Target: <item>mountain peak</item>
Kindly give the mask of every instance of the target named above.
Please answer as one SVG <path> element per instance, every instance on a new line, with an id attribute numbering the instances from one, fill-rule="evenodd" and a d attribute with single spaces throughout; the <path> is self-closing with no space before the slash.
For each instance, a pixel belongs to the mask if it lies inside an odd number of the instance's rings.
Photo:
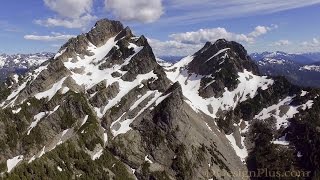
<path id="1" fill-rule="evenodd" d="M 258 74 L 258 69 L 252 61 L 244 47 L 240 44 L 236 42 L 232 41 L 228 41 L 224 39 L 218 39 L 215 43 L 207 42 L 204 47 L 197 52 L 193 55 L 194 57 L 193 61 L 189 64 L 189 68 L 190 72 L 198 74 L 205 75 L 211 74 L 222 67 L 219 67 L 224 65 L 222 64 L 231 64 L 235 70 L 239 71 L 243 71 L 245 69 L 254 73 Z"/>
<path id="2" fill-rule="evenodd" d="M 238 87 L 239 81 L 238 82 L 239 73 L 246 72 L 244 71 L 250 72 L 255 75 L 259 75 L 258 67 L 251 59 L 247 54 L 247 52 L 244 47 L 240 44 L 236 42 L 232 41 L 228 41 L 224 39 L 218 39 L 215 43 L 207 42 L 202 49 L 201 49 L 192 56 L 192 61 L 188 65 L 187 69 L 189 74 L 194 74 L 202 76 L 202 87 L 199 91 L 200 95 L 204 97 L 220 96 L 224 92 L 226 87 L 229 90 L 233 90 Z"/>
<path id="3" fill-rule="evenodd" d="M 122 30 L 123 28 L 124 30 L 124 27 L 122 23 L 120 21 L 110 20 L 106 18 L 102 19 L 101 19 L 96 22 L 94 26 L 91 30 L 91 31 L 95 29 L 106 32 L 116 32 L 116 33 Z"/>
<path id="4" fill-rule="evenodd" d="M 108 39 L 116 35 L 120 32 L 124 30 L 124 26 L 123 25 L 120 21 L 116 21 L 107 19 L 100 19 L 102 20 L 98 20 L 95 25 L 91 30 L 91 31 L 86 34 L 88 35 L 86 35 L 89 41 L 96 46 L 100 46 L 104 44 Z M 126 28 L 126 31 L 128 31 L 128 28 Z"/>

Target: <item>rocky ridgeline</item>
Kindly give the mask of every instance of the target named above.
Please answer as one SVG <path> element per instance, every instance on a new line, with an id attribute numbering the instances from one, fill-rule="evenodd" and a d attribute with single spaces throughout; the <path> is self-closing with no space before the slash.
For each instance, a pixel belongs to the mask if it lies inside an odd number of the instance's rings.
<path id="1" fill-rule="evenodd" d="M 136 37 L 128 27 L 124 27 L 120 22 L 104 19 L 99 21 L 89 32 L 70 39 L 59 51 L 56 55 L 36 69 L 1 87 L 0 107 L 0 148 L 0 171 L 3 178 L 49 179 L 54 177 L 60 179 L 136 179 L 237 179 L 240 171 L 245 174 L 249 169 L 254 171 L 267 165 L 272 170 L 287 170 L 287 166 L 295 170 L 309 170 L 315 175 L 317 152 L 303 149 L 304 145 L 311 146 L 310 141 L 297 141 L 306 130 L 311 136 L 317 136 L 317 125 L 307 119 L 318 119 L 319 99 L 319 91 L 314 89 L 305 89 L 292 85 L 283 78 L 272 79 L 260 75 L 255 64 L 251 61 L 245 49 L 238 43 L 219 40 L 214 43 L 208 43 L 196 53 L 183 59 L 172 66 L 161 67 L 157 62 L 149 43 L 144 36 Z M 286 153 L 290 154 L 300 153 L 300 156 L 291 156 L 280 163 L 267 158 L 265 154 L 279 157 Z M 317 147 L 318 138 L 312 148 Z"/>

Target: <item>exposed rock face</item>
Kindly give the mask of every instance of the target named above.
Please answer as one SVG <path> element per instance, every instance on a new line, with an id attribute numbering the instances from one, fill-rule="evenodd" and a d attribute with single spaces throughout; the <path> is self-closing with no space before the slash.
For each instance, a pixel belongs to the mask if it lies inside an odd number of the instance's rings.
<path id="1" fill-rule="evenodd" d="M 232 152 L 227 144 L 222 143 L 227 140 L 217 131 L 211 131 L 207 128 L 204 120 L 205 116 L 194 112 L 184 101 L 181 87 L 179 83 L 175 83 L 162 95 L 167 97 L 158 106 L 145 112 L 135 120 L 132 126 L 133 130 L 121 137 L 116 137 L 110 148 L 119 156 L 128 162 L 131 167 L 137 169 L 136 174 L 139 179 L 160 178 L 156 175 L 161 172 L 166 176 L 175 179 L 206 179 L 215 177 L 220 178 L 217 174 L 226 174 L 231 177 L 235 176 L 234 172 L 241 171 L 246 171 L 241 162 L 232 156 L 227 155 Z M 150 162 L 145 161 L 145 157 L 149 158 Z M 132 146 L 122 146 L 130 143 Z M 149 169 L 144 169 L 145 165 Z"/>
<path id="2" fill-rule="evenodd" d="M 297 141 L 306 133 L 311 136 L 318 142 L 318 119 L 319 91 L 310 89 L 304 90 L 291 84 L 283 78 L 272 79 L 260 76 L 256 67 L 240 44 L 219 39 L 215 44 L 207 43 L 203 49 L 171 66 L 162 67 L 157 62 L 150 45 L 144 36 L 138 37 L 134 36 L 129 28 L 124 28 L 120 22 L 105 19 L 97 22 L 90 32 L 69 40 L 56 55 L 38 68 L 19 78 L 12 77 L 9 84 L 0 87 L 0 130 L 0 162 L 0 173 L 5 178 L 36 179 L 78 179 L 156 179 L 247 179 L 247 165 L 250 170 L 256 171 L 264 166 L 266 162 L 271 163 L 266 167 L 274 170 L 290 168 L 310 170 L 314 175 L 318 167 L 316 150 L 319 143 L 313 144 L 307 138 L 301 142 Z M 266 156 L 274 155 L 280 159 L 281 155 L 297 153 L 295 149 L 278 144 L 288 140 L 304 155 L 298 157 L 288 156 L 284 162 L 272 161 Z M 12 170 L 10 163 L 19 160 Z M 302 146 L 312 147 L 312 153 Z"/>
<path id="3" fill-rule="evenodd" d="M 108 20 L 106 19 L 102 19 L 101 21 L 100 19 L 86 36 L 89 41 L 93 44 L 98 47 L 104 44 L 105 44 L 106 41 L 112 37 L 123 31 L 125 33 L 119 34 L 119 36 L 115 39 L 119 39 L 127 35 L 128 34 L 132 35 L 131 30 L 127 28 L 127 29 L 124 30 L 124 28 L 121 22 L 117 21 Z"/>

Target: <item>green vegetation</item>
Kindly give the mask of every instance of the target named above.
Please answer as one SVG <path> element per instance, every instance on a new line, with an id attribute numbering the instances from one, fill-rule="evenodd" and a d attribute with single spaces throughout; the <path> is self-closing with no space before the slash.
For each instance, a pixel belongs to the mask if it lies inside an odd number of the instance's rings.
<path id="1" fill-rule="evenodd" d="M 30 150 L 34 146 L 39 148 L 42 143 L 44 142 L 44 138 L 42 130 L 38 127 L 34 127 L 28 136 L 22 136 L 22 145 L 25 149 L 26 151 Z"/>
<path id="2" fill-rule="evenodd" d="M 156 172 L 151 172 L 150 179 L 163 180 L 171 180 L 167 173 L 164 171 L 154 171 Z"/>
<path id="3" fill-rule="evenodd" d="M 270 171 L 278 171 L 284 173 L 287 171 L 299 171 L 310 172 L 311 177 L 308 179 L 319 179 L 320 159 L 320 129 L 320 100 L 319 99 L 314 99 L 314 103 L 311 109 L 306 111 L 303 111 L 290 120 L 290 126 L 285 131 L 287 140 L 290 141 L 290 146 L 283 146 L 270 143 L 273 139 L 273 134 L 268 124 L 262 121 L 253 122 L 249 133 L 250 139 L 255 145 L 254 149 L 249 155 L 247 162 L 249 170 L 257 172 L 260 169 L 266 168 Z M 319 91 L 313 90 L 305 97 L 298 97 L 291 103 L 298 104 L 303 104 L 309 99 L 319 94 Z M 299 179 L 299 177 L 290 177 L 286 179 Z M 301 157 L 297 157 L 298 152 L 303 155 Z M 262 178 L 260 179 L 276 179 L 278 178 Z M 300 177 L 301 180 L 305 178 Z"/>
<path id="4" fill-rule="evenodd" d="M 259 172 L 259 169 L 266 169 L 271 172 L 275 172 L 280 171 L 278 172 L 284 173 L 288 171 L 296 171 L 300 170 L 296 165 L 296 161 L 294 155 L 294 151 L 289 148 L 278 145 L 271 143 L 273 136 L 272 131 L 265 122 L 261 121 L 256 121 L 253 125 L 250 133 L 253 135 L 252 139 L 254 140 L 255 146 L 252 152 L 251 151 L 247 160 L 248 169 L 257 173 Z M 262 177 L 259 179 L 280 179 L 277 177 L 269 177 L 269 175 L 262 175 L 267 177 Z M 291 179 L 294 177 L 284 178 L 281 179 Z M 297 177 L 293 179 L 298 179 Z"/>
<path id="5" fill-rule="evenodd" d="M 291 127 L 289 133 L 293 135 L 290 136 L 290 141 L 294 144 L 296 148 L 303 156 L 298 161 L 299 166 L 305 170 L 310 171 L 313 179 L 320 179 L 320 171 L 319 173 L 320 165 L 320 119 L 320 101 L 319 97 L 314 100 L 314 105 L 313 103 L 312 109 L 306 111 L 300 114 L 292 120 L 290 125 Z M 316 90 L 316 94 L 320 94 L 320 92 Z M 310 94 L 312 93 L 314 92 L 310 92 Z"/>
<path id="6" fill-rule="evenodd" d="M 10 89 L 5 86 L 3 82 L 0 82 L 0 103 L 3 99 L 4 100 L 9 96 L 11 92 Z"/>
<path id="7" fill-rule="evenodd" d="M 88 179 L 92 180 L 97 179 L 111 179 L 113 173 L 115 175 L 114 179 L 119 180 L 128 180 L 132 179 L 125 165 L 116 158 L 106 149 L 101 157 L 95 161 L 91 160 L 90 156 L 86 153 L 72 141 L 68 141 L 58 147 L 52 151 L 48 153 L 40 159 L 37 159 L 30 164 L 24 163 L 15 168 L 12 173 L 6 175 L 5 179 L 52 179 L 53 176 L 56 179 Z M 62 171 L 59 171 L 58 167 L 61 168 Z"/>
<path id="8" fill-rule="evenodd" d="M 7 169 L 7 165 L 4 161 L 3 163 L 0 163 L 0 173 L 3 172 L 5 172 Z"/>
<path id="9" fill-rule="evenodd" d="M 193 164 L 188 160 L 187 160 L 185 152 L 186 154 L 186 149 L 185 145 L 182 144 L 178 146 L 175 151 L 176 157 L 173 161 L 171 167 L 171 168 L 177 172 L 176 177 L 178 180 L 187 179 L 191 177 L 192 177 L 193 171 L 193 167 L 192 169 Z"/>
<path id="10" fill-rule="evenodd" d="M 17 143 L 19 136 L 18 132 L 15 126 L 13 125 L 9 125 L 5 127 L 5 131 L 7 135 L 7 137 L 5 141 L 8 144 L 10 148 L 15 148 L 17 145 Z"/>

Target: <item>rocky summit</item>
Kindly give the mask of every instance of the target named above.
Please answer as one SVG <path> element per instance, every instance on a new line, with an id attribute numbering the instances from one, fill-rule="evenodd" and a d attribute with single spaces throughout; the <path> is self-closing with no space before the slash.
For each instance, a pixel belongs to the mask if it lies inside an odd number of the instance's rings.
<path id="1" fill-rule="evenodd" d="M 215 42 L 208 42 L 197 52 L 171 65 L 156 58 L 145 36 L 136 37 L 129 27 L 125 27 L 119 22 L 102 18 L 89 32 L 71 39 L 61 47 L 57 54 L 26 74 L 2 84 L 0 90 L 0 171 L 2 179 L 137 179 L 141 180 L 184 179 L 188 180 L 239 179 L 248 179 L 263 178 L 267 172 L 277 172 L 282 175 L 287 172 L 305 173 L 300 178 L 319 179 L 320 115 L 320 90 L 293 85 L 283 77 L 272 77 L 262 76 L 242 45 L 222 39 Z"/>

